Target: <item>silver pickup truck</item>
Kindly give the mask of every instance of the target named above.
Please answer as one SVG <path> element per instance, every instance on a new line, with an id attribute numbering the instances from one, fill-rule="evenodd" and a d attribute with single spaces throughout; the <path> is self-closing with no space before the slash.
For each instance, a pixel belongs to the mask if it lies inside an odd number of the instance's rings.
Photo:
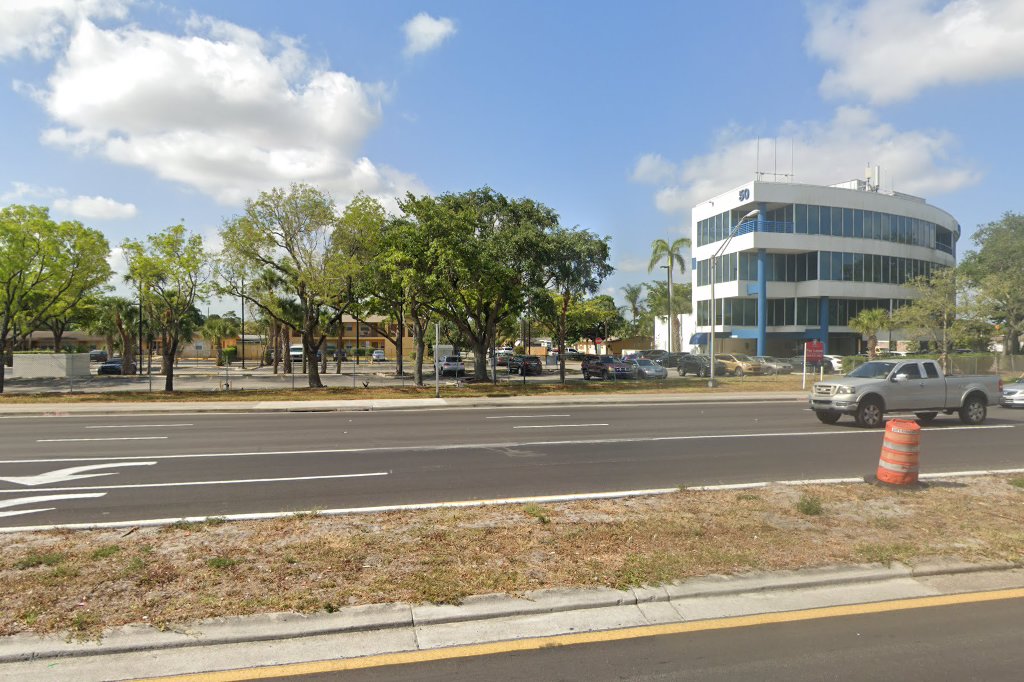
<path id="1" fill-rule="evenodd" d="M 959 415 L 961 421 L 972 425 L 981 424 L 987 416 L 987 406 L 999 404 L 1002 390 L 1002 379 L 994 375 L 962 376 L 945 376 L 937 362 L 928 360 L 878 360 L 865 363 L 846 375 L 826 382 L 814 383 L 809 400 L 810 407 L 822 423 L 835 424 L 843 414 L 852 415 L 859 426 L 871 428 L 882 426 L 886 412 L 907 412 L 915 414 L 919 422 L 926 423 L 935 419 L 939 412 Z"/>

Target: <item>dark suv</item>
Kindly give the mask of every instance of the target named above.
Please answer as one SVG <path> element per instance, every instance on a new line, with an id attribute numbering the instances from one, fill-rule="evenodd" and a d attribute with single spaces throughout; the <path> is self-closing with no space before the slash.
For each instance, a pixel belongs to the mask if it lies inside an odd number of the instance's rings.
<path id="1" fill-rule="evenodd" d="M 515 355 L 508 358 L 508 370 L 510 374 L 531 375 L 539 375 L 543 374 L 543 367 L 539 358 L 531 355 Z"/>
<path id="2" fill-rule="evenodd" d="M 631 379 L 636 378 L 636 367 L 631 364 L 625 363 L 612 356 L 604 355 L 606 356 L 593 356 L 595 359 L 585 361 L 582 366 L 583 378 L 588 381 L 591 377 L 597 377 L 603 379 L 613 378 L 614 379 Z"/>

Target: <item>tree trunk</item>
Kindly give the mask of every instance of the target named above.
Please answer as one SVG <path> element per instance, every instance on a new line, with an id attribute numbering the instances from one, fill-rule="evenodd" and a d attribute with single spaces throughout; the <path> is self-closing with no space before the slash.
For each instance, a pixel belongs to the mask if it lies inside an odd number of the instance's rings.
<path id="1" fill-rule="evenodd" d="M 273 374 L 278 374 L 281 358 L 279 325 L 276 321 L 272 321 L 268 331 L 270 338 L 269 340 L 271 345 L 272 353 Z"/>
<path id="2" fill-rule="evenodd" d="M 290 349 L 290 342 L 289 327 L 286 325 L 282 325 L 279 331 L 280 356 L 282 357 L 283 365 L 283 370 L 285 374 L 291 374 L 293 371 Z"/>
<path id="3" fill-rule="evenodd" d="M 316 354 L 321 345 L 314 342 L 313 325 L 312 321 L 307 320 L 301 336 L 303 345 L 303 361 L 308 371 L 308 384 L 309 388 L 324 388 L 320 377 L 318 364 L 316 361 Z"/>
<path id="4" fill-rule="evenodd" d="M 487 381 L 487 345 L 486 337 L 482 339 L 473 339 L 472 344 L 474 356 L 474 378 L 483 381 Z"/>
<path id="5" fill-rule="evenodd" d="M 4 392 L 8 343 L 6 329 L 0 329 L 0 395 Z"/>
<path id="6" fill-rule="evenodd" d="M 558 355 L 560 383 L 566 384 L 565 369 L 565 335 L 567 315 L 567 311 L 569 304 L 569 295 L 563 295 L 558 328 Z"/>
<path id="7" fill-rule="evenodd" d="M 413 331 L 415 346 L 414 383 L 417 386 L 423 386 L 423 364 L 426 344 L 424 336 L 425 326 L 418 316 L 413 319 Z"/>
<path id="8" fill-rule="evenodd" d="M 161 332 L 161 373 L 166 377 L 168 374 L 173 372 L 176 356 L 176 347 L 174 353 L 169 356 L 167 355 L 167 351 L 170 346 L 171 341 L 166 332 Z"/>
<path id="9" fill-rule="evenodd" d="M 404 311 L 404 307 L 400 305 L 397 308 L 396 343 L 396 376 L 402 376 L 404 373 L 404 356 L 403 339 L 405 335 Z"/>
<path id="10" fill-rule="evenodd" d="M 176 356 L 178 341 L 177 337 L 172 337 L 169 343 L 165 344 L 162 350 L 162 359 L 165 370 L 165 392 L 174 392 L 174 360 Z"/>
<path id="11" fill-rule="evenodd" d="M 57 328 L 52 330 L 53 335 L 54 339 L 54 353 L 58 353 L 61 352 L 63 333 L 64 335 L 64 328 Z"/>
<path id="12" fill-rule="evenodd" d="M 225 364 L 222 345 L 222 339 L 218 337 L 214 339 L 214 348 L 216 355 L 216 366 L 220 367 Z"/>
<path id="13" fill-rule="evenodd" d="M 107 354 L 108 359 L 114 357 L 114 351 L 115 341 L 112 335 L 107 334 L 105 337 L 105 350 Z"/>
<path id="14" fill-rule="evenodd" d="M 869 360 L 873 360 L 876 359 L 877 338 L 876 334 L 870 334 L 868 338 L 868 352 Z"/>

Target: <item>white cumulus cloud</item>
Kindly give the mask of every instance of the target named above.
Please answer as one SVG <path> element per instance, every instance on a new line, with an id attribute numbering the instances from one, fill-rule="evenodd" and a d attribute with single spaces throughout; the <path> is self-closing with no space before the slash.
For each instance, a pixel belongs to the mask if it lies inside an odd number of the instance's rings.
<path id="1" fill-rule="evenodd" d="M 88 18 L 124 18 L 130 0 L 0 0 L 0 60 L 26 53 L 36 59 L 43 59 L 52 55 L 56 47 L 66 39 L 69 29 L 80 20 Z"/>
<path id="2" fill-rule="evenodd" d="M 788 122 L 778 130 L 778 171 L 788 174 L 792 152 L 795 182 L 814 184 L 832 184 L 863 177 L 868 164 L 881 166 L 883 187 L 929 198 L 977 182 L 981 175 L 967 163 L 951 159 L 957 141 L 947 132 L 901 131 L 878 119 L 874 112 L 860 107 L 840 107 L 829 122 Z M 660 166 L 665 173 L 672 169 L 671 179 L 653 182 L 658 188 L 655 195 L 656 206 L 665 213 L 687 213 L 697 203 L 752 179 L 758 144 L 756 137 L 734 128 L 716 138 L 715 147 L 709 152 L 675 164 L 665 161 Z M 772 139 L 760 138 L 761 171 L 775 168 Z"/>
<path id="3" fill-rule="evenodd" d="M 811 30 L 807 42 L 808 52 L 834 65 L 825 75 L 820 85 L 822 93 L 830 97 L 864 96 L 877 105 L 911 98 L 924 89 L 943 85 L 972 83 L 1024 76 L 1024 3 L 1019 0 L 952 0 L 945 2 L 926 0 L 868 0 L 853 7 L 832 3 L 813 7 L 810 11 Z"/>
<path id="4" fill-rule="evenodd" d="M 40 137 L 44 143 L 83 154 L 97 154 L 116 163 L 143 168 L 160 177 L 195 189 L 231 206 L 268 188 L 301 181 L 317 185 L 344 199 L 360 191 L 386 199 L 407 191 L 423 191 L 419 180 L 359 155 L 360 146 L 380 121 L 383 86 L 363 83 L 344 73 L 312 65 L 296 40 L 285 37 L 268 38 L 246 28 L 215 19 L 192 16 L 183 35 L 146 30 L 131 24 L 107 30 L 85 19 L 79 22 L 66 50 L 45 86 L 33 92 L 54 122 Z"/>
<path id="5" fill-rule="evenodd" d="M 404 54 L 410 57 L 433 50 L 448 38 L 456 33 L 456 28 L 453 20 L 446 18 L 435 18 L 426 13 L 420 13 L 406 23 L 403 28 L 406 38 L 406 45 L 404 49 Z"/>
<path id="6" fill-rule="evenodd" d="M 135 217 L 137 210 L 135 205 L 131 203 L 124 203 L 102 196 L 80 196 L 71 199 L 63 198 L 56 199 L 53 203 L 53 208 L 60 212 L 72 215 L 79 218 L 92 219 L 125 219 Z"/>

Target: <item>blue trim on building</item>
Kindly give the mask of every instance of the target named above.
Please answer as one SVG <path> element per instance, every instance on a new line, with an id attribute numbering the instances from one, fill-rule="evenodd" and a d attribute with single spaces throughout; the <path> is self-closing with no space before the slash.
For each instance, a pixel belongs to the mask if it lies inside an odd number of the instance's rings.
<path id="1" fill-rule="evenodd" d="M 819 301 L 819 320 L 820 326 L 818 339 L 822 342 L 825 354 L 829 352 L 828 344 L 829 328 L 829 296 L 822 296 Z"/>
<path id="2" fill-rule="evenodd" d="M 766 353 L 767 337 L 767 254 L 766 249 L 760 248 L 757 254 L 757 337 L 756 354 L 761 357 Z M 758 202 L 757 228 L 758 232 L 763 232 L 767 211 L 767 204 L 763 202 Z"/>

